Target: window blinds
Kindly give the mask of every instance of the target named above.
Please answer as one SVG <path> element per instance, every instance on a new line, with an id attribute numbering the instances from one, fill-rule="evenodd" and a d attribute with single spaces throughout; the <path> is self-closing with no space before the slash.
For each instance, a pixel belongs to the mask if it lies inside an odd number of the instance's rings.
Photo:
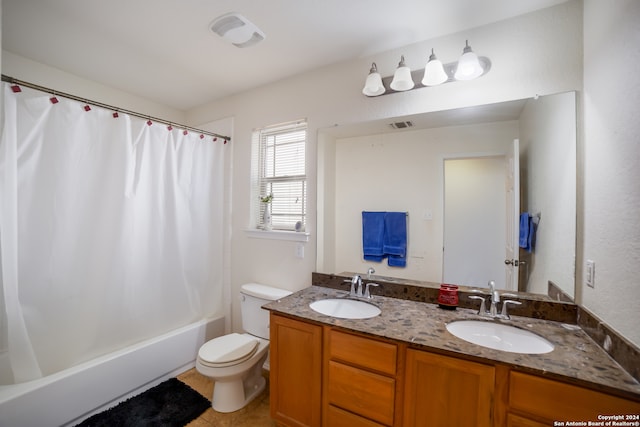
<path id="1" fill-rule="evenodd" d="M 258 228 L 264 228 L 263 215 L 265 209 L 271 209 L 272 228 L 276 230 L 294 230 L 299 221 L 304 229 L 306 219 L 306 208 L 307 186 L 305 161 L 306 137 L 306 122 L 298 122 L 289 124 L 258 130 L 257 150 L 257 181 L 254 188 L 257 209 L 256 214 Z M 270 204 L 260 202 L 260 198 L 272 194 L 273 198 Z"/>

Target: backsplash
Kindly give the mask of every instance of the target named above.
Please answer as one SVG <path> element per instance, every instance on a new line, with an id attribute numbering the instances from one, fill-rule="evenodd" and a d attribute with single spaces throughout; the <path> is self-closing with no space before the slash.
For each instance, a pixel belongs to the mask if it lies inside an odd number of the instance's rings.
<path id="1" fill-rule="evenodd" d="M 518 316 L 529 317 L 555 321 L 572 324 L 577 324 L 577 308 L 576 304 L 554 301 L 544 296 L 532 294 L 519 293 L 519 297 L 509 299 L 521 301 L 522 305 L 510 307 L 509 313 Z M 401 279 L 392 279 L 394 282 L 383 280 L 376 276 L 375 280 L 367 280 L 363 277 L 363 283 L 370 282 L 377 282 L 380 286 L 372 289 L 371 294 L 428 303 L 437 304 L 440 283 L 435 283 Z M 349 284 L 344 282 L 349 280 L 354 273 L 346 272 L 339 275 L 316 273 L 312 273 L 312 285 L 336 289 L 349 290 Z M 468 298 L 474 288 L 465 286 L 459 286 L 459 306 L 463 308 L 478 309 L 479 303 Z"/>
<path id="2" fill-rule="evenodd" d="M 637 380 L 640 381 L 640 349 L 620 335 L 590 312 L 582 307 L 578 307 L 577 324 L 624 369 Z"/>

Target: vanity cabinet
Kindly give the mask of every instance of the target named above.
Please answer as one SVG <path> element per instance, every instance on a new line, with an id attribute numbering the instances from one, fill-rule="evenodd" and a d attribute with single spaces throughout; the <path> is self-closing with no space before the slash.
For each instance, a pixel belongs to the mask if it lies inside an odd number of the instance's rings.
<path id="1" fill-rule="evenodd" d="M 640 415 L 640 402 L 633 401 L 577 386 L 516 371 L 511 371 L 509 377 L 509 407 L 507 415 L 507 427 L 526 427 L 552 425 L 554 421 L 562 422 L 571 421 L 585 421 L 599 422 L 598 415 Z"/>
<path id="2" fill-rule="evenodd" d="M 493 408 L 495 385 L 495 368 L 492 366 L 413 349 L 407 349 L 404 395 L 403 425 L 407 427 L 465 426 L 486 427 L 493 426 Z"/>
<path id="3" fill-rule="evenodd" d="M 292 427 L 319 427 L 321 422 L 322 340 L 322 327 L 305 322 L 276 315 L 272 313 L 270 317 L 270 404 L 271 418 L 279 424 Z"/>
<path id="4" fill-rule="evenodd" d="M 406 343 L 374 337 L 328 325 L 323 326 L 271 313 L 270 327 L 271 341 L 271 416 L 278 425 L 290 427 L 380 427 L 387 426 L 424 427 L 453 426 L 495 427 L 541 427 L 568 421 L 599 421 L 598 415 L 640 415 L 640 400 L 633 400 L 524 372 L 505 364 L 473 361 L 408 347 Z"/>
<path id="5" fill-rule="evenodd" d="M 396 377 L 398 366 L 398 344 L 387 342 L 337 330 L 327 327 L 324 334 L 325 354 L 323 389 L 323 427 L 348 426 L 395 426 L 397 400 L 396 391 L 398 384 Z"/>

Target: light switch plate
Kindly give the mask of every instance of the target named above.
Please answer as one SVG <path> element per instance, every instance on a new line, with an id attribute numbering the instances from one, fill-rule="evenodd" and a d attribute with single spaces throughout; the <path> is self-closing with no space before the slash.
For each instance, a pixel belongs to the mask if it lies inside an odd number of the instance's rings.
<path id="1" fill-rule="evenodd" d="M 585 281 L 586 285 L 592 288 L 596 287 L 595 286 L 595 261 L 591 260 L 587 260 L 586 263 L 586 268 Z"/>

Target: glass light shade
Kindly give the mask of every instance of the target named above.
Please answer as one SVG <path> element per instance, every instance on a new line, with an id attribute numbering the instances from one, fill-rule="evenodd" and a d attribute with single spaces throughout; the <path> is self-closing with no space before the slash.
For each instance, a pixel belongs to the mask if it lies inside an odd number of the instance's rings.
<path id="1" fill-rule="evenodd" d="M 430 55 L 429 60 L 426 65 L 424 72 L 424 76 L 422 80 L 422 84 L 426 86 L 435 86 L 443 83 L 448 80 L 448 76 L 445 71 L 442 62 L 438 60 L 432 50 L 432 54 Z"/>
<path id="2" fill-rule="evenodd" d="M 382 94 L 386 91 L 382 81 L 381 75 L 377 72 L 377 68 L 375 63 L 373 63 L 369 74 L 366 79 L 365 85 L 362 91 L 364 95 L 369 96 L 377 96 Z"/>
<path id="3" fill-rule="evenodd" d="M 405 65 L 403 55 L 399 64 L 394 74 L 393 80 L 390 85 L 391 89 L 398 91 L 404 91 L 409 90 L 413 88 L 415 84 L 412 79 L 411 72 L 410 68 Z"/>
<path id="4" fill-rule="evenodd" d="M 456 80 L 471 80 L 476 78 L 483 74 L 484 71 L 476 54 L 471 49 L 467 42 L 462 55 L 459 60 L 457 66 L 454 76 Z"/>

